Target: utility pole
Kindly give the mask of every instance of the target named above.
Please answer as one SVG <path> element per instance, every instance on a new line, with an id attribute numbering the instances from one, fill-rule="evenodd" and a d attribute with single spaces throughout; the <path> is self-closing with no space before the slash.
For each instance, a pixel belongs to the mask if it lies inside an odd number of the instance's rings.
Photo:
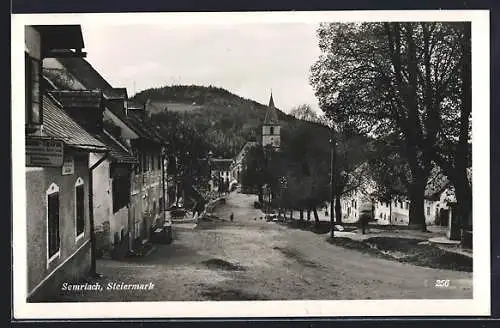
<path id="1" fill-rule="evenodd" d="M 331 130 L 331 135 L 330 142 L 331 146 L 330 167 L 330 195 L 331 193 L 330 202 L 330 212 L 331 234 L 332 239 L 334 236 L 335 223 L 334 212 L 334 205 L 335 193 L 334 182 L 335 160 L 335 147 L 334 130 L 332 125 Z"/>

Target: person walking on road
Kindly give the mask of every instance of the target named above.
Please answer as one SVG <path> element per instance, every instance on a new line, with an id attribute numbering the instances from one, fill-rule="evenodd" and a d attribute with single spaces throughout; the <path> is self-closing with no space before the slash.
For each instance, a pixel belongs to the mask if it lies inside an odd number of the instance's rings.
<path id="1" fill-rule="evenodd" d="M 230 216 L 230 221 L 233 222 L 234 218 L 234 213 L 232 212 Z"/>

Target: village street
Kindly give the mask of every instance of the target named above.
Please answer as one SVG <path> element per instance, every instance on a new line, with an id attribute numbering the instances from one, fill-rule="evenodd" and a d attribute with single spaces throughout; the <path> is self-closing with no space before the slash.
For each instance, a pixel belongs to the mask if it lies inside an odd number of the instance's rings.
<path id="1" fill-rule="evenodd" d="M 260 217 L 261 211 L 251 208 L 256 196 L 234 193 L 228 196 L 226 204 L 216 210 L 216 214 L 225 221 L 209 222 L 196 227 L 192 224 L 175 225 L 175 235 L 173 245 L 156 245 L 156 249 L 146 257 L 119 261 L 98 260 L 98 271 L 104 275 L 99 281 L 103 291 L 63 291 L 56 301 L 157 301 L 210 300 L 231 300 L 354 299 L 380 299 L 415 298 L 427 299 L 450 298 L 472 298 L 472 273 L 426 268 L 377 258 L 327 243 L 327 234 L 320 235 L 253 218 Z M 105 290 L 109 282 L 120 284 L 142 283 L 155 285 L 151 290 Z M 450 279 L 449 288 L 434 288 L 435 280 Z M 234 222 L 230 222 L 229 217 L 232 211 L 235 217 Z"/>

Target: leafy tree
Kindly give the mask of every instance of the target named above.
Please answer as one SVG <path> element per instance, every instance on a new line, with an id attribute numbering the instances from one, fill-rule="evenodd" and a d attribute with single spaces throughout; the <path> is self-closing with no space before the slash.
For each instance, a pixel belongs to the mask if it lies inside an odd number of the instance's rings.
<path id="1" fill-rule="evenodd" d="M 410 224 L 418 225 L 425 231 L 424 192 L 433 165 L 432 161 L 435 153 L 434 147 L 438 142 L 439 134 L 442 130 L 442 117 L 453 109 L 456 102 L 456 85 L 462 61 L 460 42 L 462 38 L 455 32 L 463 23 L 383 23 L 321 24 L 318 30 L 319 44 L 322 53 L 319 59 L 311 68 L 311 83 L 319 100 L 320 106 L 334 122 L 340 124 L 347 123 L 354 124 L 362 133 L 379 138 L 391 137 L 398 142 L 398 151 L 407 162 L 410 170 L 409 180 L 404 182 L 409 186 L 408 191 L 411 201 L 409 217 Z"/>
<path id="2" fill-rule="evenodd" d="M 260 144 L 256 144 L 248 148 L 243 164 L 243 168 L 241 174 L 241 182 L 243 191 L 252 191 L 257 192 L 259 198 L 259 202 L 263 202 L 263 187 L 265 183 L 266 178 L 265 167 L 265 157 L 264 150 Z"/>
<path id="3" fill-rule="evenodd" d="M 456 68 L 458 72 L 454 79 L 449 82 L 455 89 L 450 94 L 450 102 L 443 107 L 444 114 L 440 116 L 442 127 L 437 136 L 438 141 L 434 148 L 433 159 L 439 166 L 450 180 L 454 187 L 462 228 L 470 228 L 468 221 L 472 211 L 472 182 L 469 169 L 471 165 L 472 146 L 470 142 L 471 136 L 471 74 L 470 23 L 453 26 L 451 33 L 456 44 L 456 56 L 459 56 Z"/>
<path id="4" fill-rule="evenodd" d="M 290 114 L 291 115 L 296 118 L 302 120 L 312 122 L 320 122 L 320 118 L 319 117 L 316 113 L 311 107 L 310 105 L 306 104 L 302 104 L 291 109 Z"/>

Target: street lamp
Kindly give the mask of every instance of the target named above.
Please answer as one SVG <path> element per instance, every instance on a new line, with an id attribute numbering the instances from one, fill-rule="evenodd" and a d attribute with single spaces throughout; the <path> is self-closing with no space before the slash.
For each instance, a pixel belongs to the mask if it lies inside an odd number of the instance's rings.
<path id="1" fill-rule="evenodd" d="M 211 162 L 212 164 L 212 160 L 213 152 L 210 150 L 209 149 L 207 156 L 208 171 L 209 182 L 208 180 L 210 195 L 211 195 L 213 187 L 212 167 Z"/>
<path id="2" fill-rule="evenodd" d="M 329 141 L 331 146 L 330 167 L 330 214 L 331 232 L 331 236 L 333 239 L 334 235 L 335 224 L 334 215 L 334 195 L 335 197 L 334 182 L 335 160 L 335 147 L 336 149 L 334 134 L 334 130 L 332 126 L 331 131 L 331 136 Z"/>

